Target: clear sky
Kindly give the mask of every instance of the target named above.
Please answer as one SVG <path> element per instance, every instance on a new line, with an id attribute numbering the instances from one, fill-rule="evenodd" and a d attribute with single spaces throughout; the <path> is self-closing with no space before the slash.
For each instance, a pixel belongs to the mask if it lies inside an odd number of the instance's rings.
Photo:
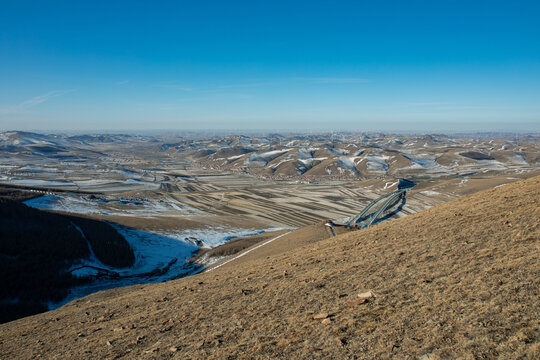
<path id="1" fill-rule="evenodd" d="M 0 0 L 0 130 L 38 130 L 251 129 L 468 131 L 473 130 L 540 131 L 540 1 L 433 1 L 315 1 L 224 1 L 191 0 L 187 1 L 48 1 Z"/>

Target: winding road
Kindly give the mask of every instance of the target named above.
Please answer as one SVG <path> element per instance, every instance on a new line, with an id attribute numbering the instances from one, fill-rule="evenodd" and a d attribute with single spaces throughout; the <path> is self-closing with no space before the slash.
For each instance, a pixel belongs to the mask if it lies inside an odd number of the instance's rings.
<path id="1" fill-rule="evenodd" d="M 398 185 L 398 189 L 386 194 L 385 194 L 374 200 L 369 204 L 359 213 L 355 216 L 351 217 L 349 221 L 344 223 L 343 225 L 351 227 L 357 226 L 360 223 L 366 221 L 362 227 L 369 227 L 379 219 L 387 210 L 395 205 L 395 202 L 401 198 L 405 198 L 407 190 L 414 186 L 414 183 L 407 181 L 400 181 L 400 185 Z M 370 210 L 378 205 L 378 209 L 366 217 Z"/>

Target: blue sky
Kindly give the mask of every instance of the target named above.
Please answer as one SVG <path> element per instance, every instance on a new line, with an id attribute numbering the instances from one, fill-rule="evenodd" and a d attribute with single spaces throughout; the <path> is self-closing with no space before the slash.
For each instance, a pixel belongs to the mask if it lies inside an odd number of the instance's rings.
<path id="1" fill-rule="evenodd" d="M 540 131 L 540 1 L 166 1 L 0 1 L 0 129 L 44 130 L 264 129 L 426 131 Z"/>

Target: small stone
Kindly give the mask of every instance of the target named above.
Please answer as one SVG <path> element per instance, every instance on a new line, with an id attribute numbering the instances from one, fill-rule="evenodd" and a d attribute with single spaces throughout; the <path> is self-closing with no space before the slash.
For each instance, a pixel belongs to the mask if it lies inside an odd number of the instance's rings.
<path id="1" fill-rule="evenodd" d="M 169 351 L 174 352 L 178 351 L 178 347 L 176 346 L 172 346 L 174 347 L 170 347 L 169 350 Z"/>
<path id="2" fill-rule="evenodd" d="M 361 304 L 367 303 L 368 301 L 368 299 L 366 298 L 361 298 L 352 300 L 346 302 L 347 305 L 351 307 L 357 306 Z"/>
<path id="3" fill-rule="evenodd" d="M 133 342 L 132 340 L 132 344 L 140 344 L 145 337 L 143 334 L 142 336 L 138 336 Z"/>
<path id="4" fill-rule="evenodd" d="M 206 341 L 202 340 L 197 343 L 197 347 L 200 348 L 204 346 L 205 342 Z"/>
<path id="5" fill-rule="evenodd" d="M 358 294 L 358 298 L 363 299 L 368 299 L 375 296 L 374 295 L 371 291 L 370 291 L 366 291 L 368 292 L 365 292 Z"/>
<path id="6" fill-rule="evenodd" d="M 337 345 L 342 346 L 346 343 L 345 342 L 344 340 L 340 338 L 336 338 L 334 341 Z"/>
<path id="7" fill-rule="evenodd" d="M 111 341 L 107 341 L 106 343 L 108 346 L 112 346 L 112 345 Z"/>
<path id="8" fill-rule="evenodd" d="M 329 314 L 327 313 L 323 313 L 313 316 L 313 319 L 317 320 L 318 319 L 324 319 L 329 317 Z"/>
<path id="9" fill-rule="evenodd" d="M 169 326 L 168 326 L 164 328 L 159 329 L 159 332 L 162 333 L 169 331 L 174 327 L 171 325 Z"/>
<path id="10" fill-rule="evenodd" d="M 78 336 L 76 337 L 80 337 L 78 338 L 83 337 L 85 336 L 85 335 L 81 333 L 80 333 L 76 335 Z"/>
<path id="11" fill-rule="evenodd" d="M 322 320 L 321 323 L 327 325 L 325 324 L 329 324 L 333 321 L 329 318 L 326 318 Z"/>

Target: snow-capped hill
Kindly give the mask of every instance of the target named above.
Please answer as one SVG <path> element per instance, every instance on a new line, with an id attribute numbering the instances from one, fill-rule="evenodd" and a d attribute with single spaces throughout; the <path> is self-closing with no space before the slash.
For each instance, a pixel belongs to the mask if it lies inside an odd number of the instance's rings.
<path id="1" fill-rule="evenodd" d="M 46 135 L 28 132 L 16 131 L 10 131 L 6 132 L 0 133 L 0 146 L 4 147 L 11 146 L 41 145 L 55 145 L 60 143 L 62 139 L 59 135 Z"/>

